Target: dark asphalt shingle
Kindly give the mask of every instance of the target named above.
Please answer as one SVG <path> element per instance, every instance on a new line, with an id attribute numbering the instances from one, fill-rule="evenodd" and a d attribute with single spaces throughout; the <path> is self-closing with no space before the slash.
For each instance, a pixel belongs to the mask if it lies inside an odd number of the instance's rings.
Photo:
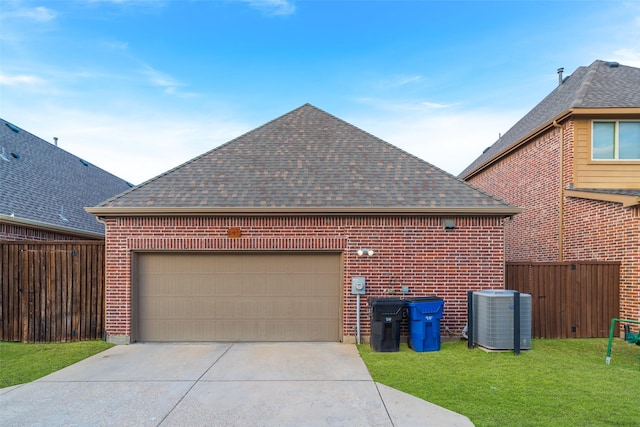
<path id="1" fill-rule="evenodd" d="M 98 222 L 94 216 L 86 212 L 83 208 L 93 206 L 130 188 L 127 182 L 91 164 L 84 165 L 81 159 L 50 143 L 41 139 L 18 127 L 0 119 L 0 153 L 4 153 L 7 160 L 0 158 L 0 214 L 10 216 L 18 220 L 35 221 L 53 226 L 85 232 L 104 234 L 104 226 Z M 20 158 L 14 157 L 12 153 Z"/>
<path id="2" fill-rule="evenodd" d="M 477 189 L 418 158 L 309 104 L 305 105 L 282 116 L 100 205 L 104 208 L 215 208 L 234 209 L 276 208 L 281 209 L 314 208 L 320 209 L 377 208 L 512 208 L 508 204 Z"/>

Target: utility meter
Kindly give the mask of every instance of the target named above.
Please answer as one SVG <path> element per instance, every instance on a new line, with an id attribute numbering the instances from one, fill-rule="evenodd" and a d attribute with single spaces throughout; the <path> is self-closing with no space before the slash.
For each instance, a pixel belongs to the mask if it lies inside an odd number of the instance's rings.
<path id="1" fill-rule="evenodd" d="M 362 295 L 365 294 L 365 278 L 363 277 L 353 277 L 352 280 L 352 294 L 358 294 Z"/>

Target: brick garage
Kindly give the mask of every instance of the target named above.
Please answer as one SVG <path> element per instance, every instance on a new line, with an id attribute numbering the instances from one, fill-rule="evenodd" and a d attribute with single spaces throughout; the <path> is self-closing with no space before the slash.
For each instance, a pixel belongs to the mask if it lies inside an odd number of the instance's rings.
<path id="1" fill-rule="evenodd" d="M 517 213 L 518 209 L 475 189 L 420 160 L 310 105 L 306 105 L 243 136 L 99 206 L 89 210 L 106 222 L 106 327 L 109 341 L 123 343 L 139 340 L 136 311 L 145 301 L 134 301 L 139 280 L 135 262 L 136 256 L 147 253 L 246 254 L 335 253 L 339 262 L 339 311 L 337 340 L 354 342 L 356 319 L 356 297 L 351 294 L 351 277 L 366 277 L 367 293 L 361 302 L 363 336 L 367 336 L 369 323 L 367 297 L 400 296 L 401 286 L 409 286 L 409 296 L 438 295 L 445 299 L 446 309 L 442 324 L 444 334 L 458 335 L 466 322 L 466 291 L 471 290 L 504 287 L 504 219 Z M 373 249 L 374 256 L 357 256 L 360 248 Z M 444 229 L 444 219 L 454 219 L 455 229 Z M 219 177 L 233 175 L 228 182 Z M 356 166 L 359 174 L 349 173 Z"/>

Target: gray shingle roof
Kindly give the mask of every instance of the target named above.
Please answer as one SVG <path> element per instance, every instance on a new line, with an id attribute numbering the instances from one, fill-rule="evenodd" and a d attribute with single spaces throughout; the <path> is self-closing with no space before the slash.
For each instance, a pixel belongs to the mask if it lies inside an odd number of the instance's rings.
<path id="1" fill-rule="evenodd" d="M 458 176 L 462 178 L 466 178 L 487 162 L 498 156 L 520 141 L 535 130 L 550 122 L 566 111 L 575 108 L 623 108 L 628 107 L 635 108 L 640 107 L 640 68 L 631 67 L 597 60 L 588 67 L 579 67 L 545 98 L 463 171 Z"/>
<path id="2" fill-rule="evenodd" d="M 5 219 L 39 223 L 64 231 L 98 234 L 104 234 L 104 226 L 96 221 L 95 217 L 84 210 L 85 207 L 92 206 L 130 188 L 127 182 L 99 168 L 28 132 L 0 119 L 0 213 Z"/>
<path id="3" fill-rule="evenodd" d="M 290 212 L 309 209 L 325 212 L 354 209 L 375 211 L 380 209 L 465 210 L 485 211 L 493 209 L 517 212 L 516 208 L 475 188 L 440 169 L 309 104 L 301 107 L 130 190 L 90 210 L 95 214 L 124 211 L 128 208 L 165 209 L 228 209 L 238 211 L 281 210 Z"/>

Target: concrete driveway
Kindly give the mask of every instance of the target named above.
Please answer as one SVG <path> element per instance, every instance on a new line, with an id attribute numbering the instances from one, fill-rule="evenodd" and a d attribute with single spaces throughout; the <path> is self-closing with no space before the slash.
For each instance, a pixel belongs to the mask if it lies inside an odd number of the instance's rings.
<path id="1" fill-rule="evenodd" d="M 0 425 L 83 426 L 113 425 L 124 426 L 467 426 L 474 425 L 465 417 L 380 384 L 373 382 L 354 345 L 335 343 L 208 343 L 204 344 L 138 344 L 115 347 L 34 382 L 0 390 Z"/>

